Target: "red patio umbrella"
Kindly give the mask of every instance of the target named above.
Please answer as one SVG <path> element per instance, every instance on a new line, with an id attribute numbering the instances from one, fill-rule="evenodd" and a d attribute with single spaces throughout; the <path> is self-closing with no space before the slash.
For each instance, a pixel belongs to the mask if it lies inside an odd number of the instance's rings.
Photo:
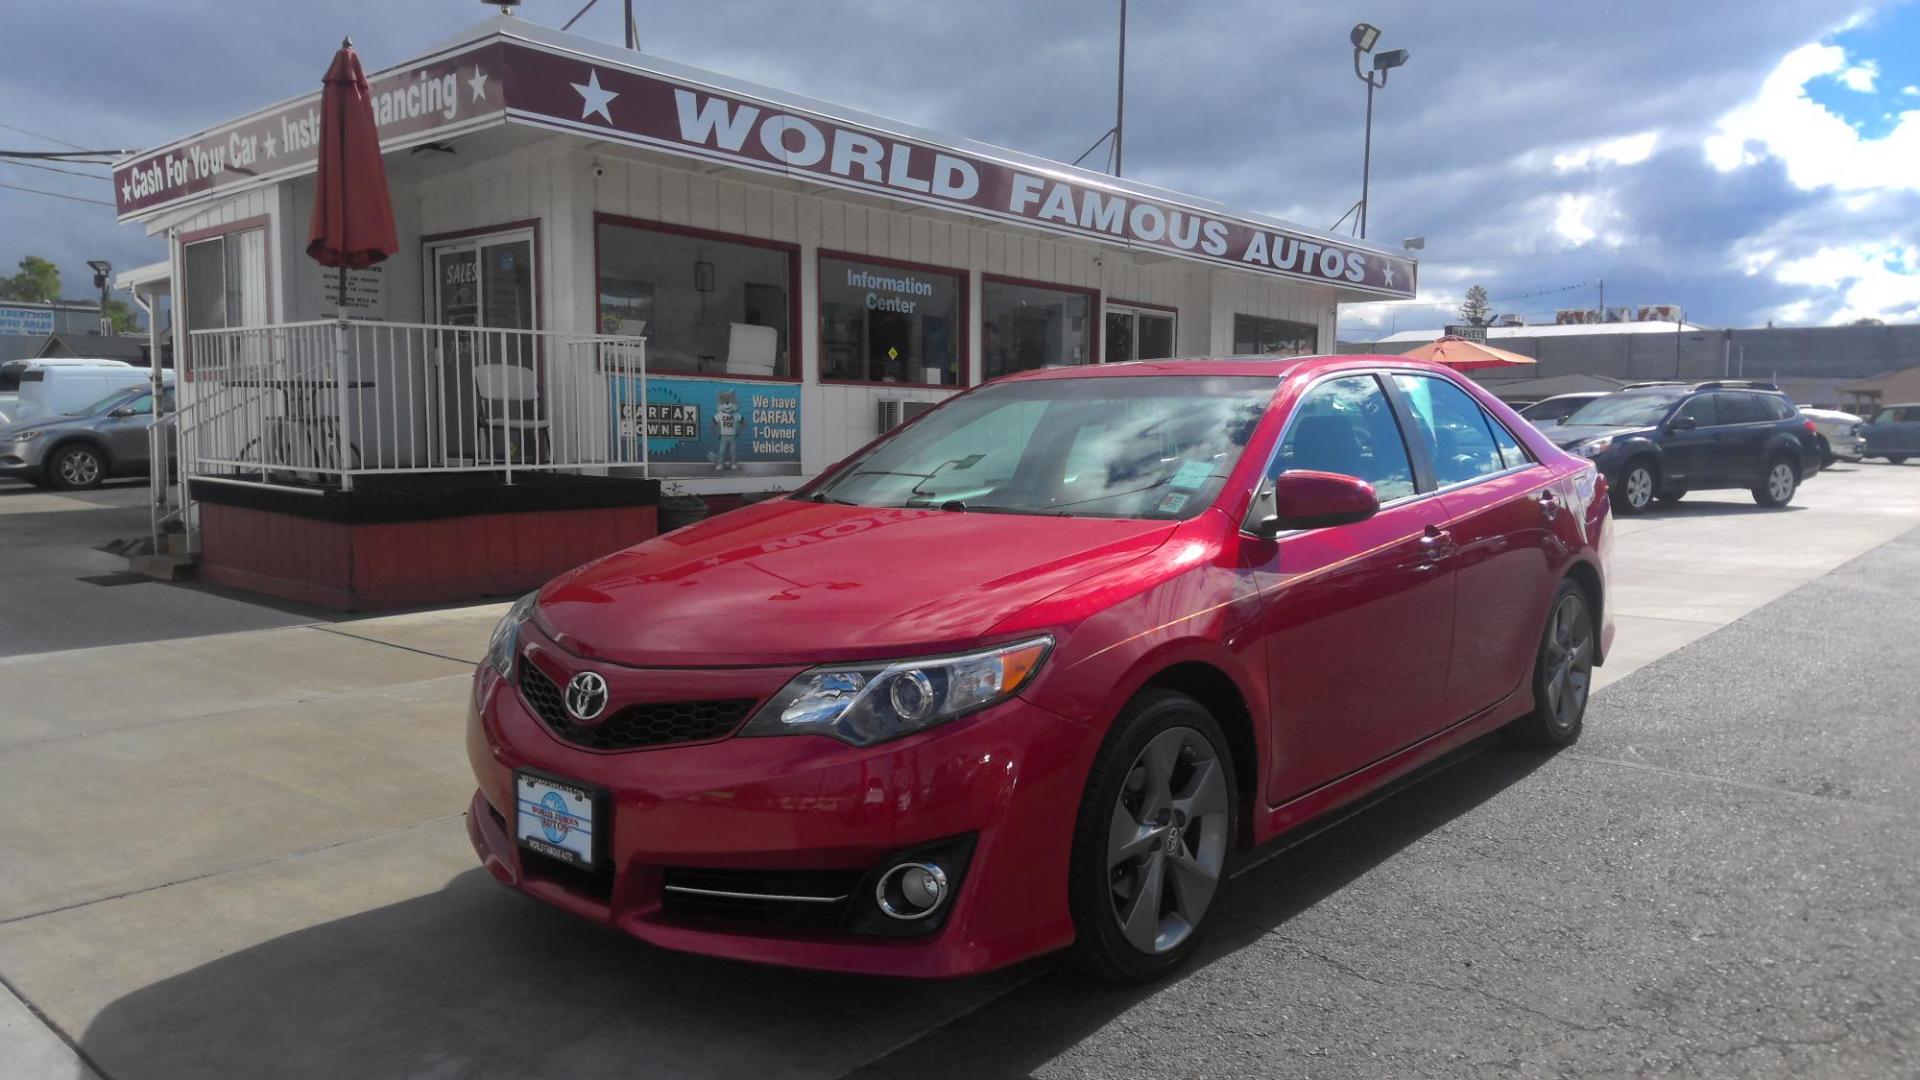
<path id="1" fill-rule="evenodd" d="M 344 39 L 324 78 L 321 105 L 321 133 L 317 165 L 316 197 L 310 225 L 307 254 L 321 265 L 339 268 L 340 300 L 344 316 L 346 269 L 370 267 L 398 251 L 395 225 L 371 100 L 370 88 L 350 39 Z"/>
<path id="2" fill-rule="evenodd" d="M 1460 371 L 1535 365 L 1536 361 L 1528 357 L 1455 336 L 1447 336 L 1403 354 L 1407 357 L 1439 363 Z"/>

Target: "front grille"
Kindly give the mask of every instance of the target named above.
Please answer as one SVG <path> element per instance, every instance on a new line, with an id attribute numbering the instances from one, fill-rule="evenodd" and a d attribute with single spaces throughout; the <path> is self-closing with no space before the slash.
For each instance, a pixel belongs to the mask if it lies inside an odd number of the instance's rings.
<path id="1" fill-rule="evenodd" d="M 865 875 L 861 870 L 831 871 L 776 871 L 670 868 L 665 873 L 661 903 L 667 914 L 690 919 L 712 919 L 770 924 L 797 929 L 838 930 L 845 924 L 851 902 Z"/>
<path id="2" fill-rule="evenodd" d="M 519 684 L 523 697 L 549 729 L 570 743 L 596 751 L 626 751 L 714 739 L 728 735 L 743 722 L 755 703 L 752 699 L 640 703 L 623 708 L 601 723 L 577 724 L 566 713 L 560 688 L 530 661 L 521 660 Z"/>

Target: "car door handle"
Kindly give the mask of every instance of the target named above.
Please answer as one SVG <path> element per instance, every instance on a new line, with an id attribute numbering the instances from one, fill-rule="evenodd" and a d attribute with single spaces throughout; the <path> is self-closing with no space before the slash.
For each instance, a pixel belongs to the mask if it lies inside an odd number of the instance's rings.
<path id="1" fill-rule="evenodd" d="M 1431 569 L 1454 552 L 1453 538 L 1449 531 L 1429 524 L 1419 542 L 1422 559 L 1419 569 Z"/>

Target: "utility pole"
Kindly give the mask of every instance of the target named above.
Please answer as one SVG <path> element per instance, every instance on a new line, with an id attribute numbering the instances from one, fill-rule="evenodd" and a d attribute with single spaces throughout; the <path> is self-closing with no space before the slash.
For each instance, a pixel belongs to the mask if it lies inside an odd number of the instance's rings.
<path id="1" fill-rule="evenodd" d="M 1123 160 L 1122 162 L 1124 121 L 1125 63 L 1127 31 L 1127 0 L 1120 0 L 1118 75 L 1116 118 L 1114 129 L 1114 165 L 1113 174 L 1117 177 L 1122 176 Z"/>
<path id="2" fill-rule="evenodd" d="M 624 9 L 625 33 L 625 47 L 629 50 L 638 50 L 637 31 L 637 25 L 635 19 L 632 0 L 625 0 Z"/>
<path id="3" fill-rule="evenodd" d="M 1598 316 L 1597 321 L 1601 323 L 1606 322 L 1606 308 L 1604 298 L 1605 294 L 1604 283 L 1604 279 L 1598 279 Z"/>

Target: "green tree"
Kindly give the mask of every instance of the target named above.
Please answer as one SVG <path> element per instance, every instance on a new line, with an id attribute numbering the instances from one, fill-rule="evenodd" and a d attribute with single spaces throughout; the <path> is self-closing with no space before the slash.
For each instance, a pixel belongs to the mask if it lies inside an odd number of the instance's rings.
<path id="1" fill-rule="evenodd" d="M 1468 289 L 1459 313 L 1463 321 L 1475 326 L 1485 326 L 1491 314 L 1491 308 L 1487 290 L 1482 286 L 1476 284 Z"/>
<path id="2" fill-rule="evenodd" d="M 1855 320 L 1849 325 L 1856 326 L 1864 326 L 1868 327 L 1885 325 L 1884 321 L 1878 318 L 1872 317 L 1862 317 Z"/>
<path id="3" fill-rule="evenodd" d="M 106 301 L 105 314 L 110 320 L 116 334 L 127 334 L 136 331 L 139 327 L 137 314 L 126 302 L 117 298 L 110 298 Z"/>
<path id="4" fill-rule="evenodd" d="M 60 299 L 61 285 L 58 267 L 49 260 L 29 254 L 19 261 L 19 272 L 11 277 L 0 279 L 0 295 L 8 299 L 33 302 L 51 302 Z"/>

